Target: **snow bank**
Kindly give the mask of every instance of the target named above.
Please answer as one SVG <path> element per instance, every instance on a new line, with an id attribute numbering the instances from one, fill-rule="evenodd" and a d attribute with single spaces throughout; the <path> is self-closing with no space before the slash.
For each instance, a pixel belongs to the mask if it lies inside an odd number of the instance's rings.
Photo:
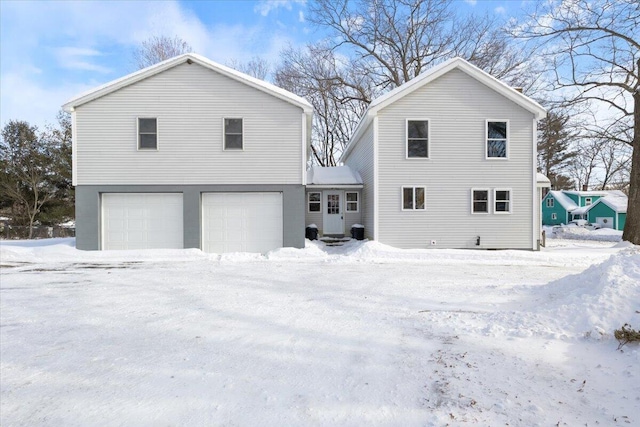
<path id="1" fill-rule="evenodd" d="M 622 231 L 604 228 L 593 230 L 580 227 L 564 226 L 566 227 L 545 227 L 546 234 L 547 238 L 558 239 L 583 240 L 614 242 L 619 242 L 622 238 Z"/>
<path id="2" fill-rule="evenodd" d="M 542 294 L 541 300 L 546 307 L 541 313 L 553 319 L 554 323 L 569 336 L 588 336 L 596 338 L 612 337 L 614 330 L 629 322 L 634 328 L 640 327 L 640 249 L 635 247 L 622 250 L 602 263 L 591 267 L 580 274 L 568 276 L 534 290 L 534 294 Z"/>

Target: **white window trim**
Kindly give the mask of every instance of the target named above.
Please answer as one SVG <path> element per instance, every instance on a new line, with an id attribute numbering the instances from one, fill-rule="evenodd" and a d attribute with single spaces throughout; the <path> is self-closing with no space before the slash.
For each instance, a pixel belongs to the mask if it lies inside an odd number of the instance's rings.
<path id="1" fill-rule="evenodd" d="M 245 134 L 245 121 L 244 117 L 232 116 L 234 117 L 222 117 L 222 147 L 223 151 L 238 152 L 245 151 L 245 141 L 246 143 Z M 242 149 L 235 148 L 231 148 L 227 149 L 226 144 L 225 119 L 238 119 L 242 120 Z"/>
<path id="2" fill-rule="evenodd" d="M 484 137 L 485 147 L 484 154 L 486 160 L 492 160 L 503 161 L 509 159 L 510 151 L 509 147 L 510 135 L 510 123 L 508 119 L 487 119 L 485 122 L 485 128 Z M 488 136 L 488 122 L 504 122 L 507 124 L 506 129 L 506 136 L 505 157 L 488 157 L 488 143 L 489 139 Z"/>
<path id="3" fill-rule="evenodd" d="M 137 151 L 148 152 L 159 151 L 160 136 L 159 135 L 159 117 L 142 116 L 138 116 L 136 119 L 136 141 Z M 156 148 L 140 148 L 140 137 L 139 120 L 142 119 L 156 119 Z"/>
<path id="4" fill-rule="evenodd" d="M 473 215 L 487 215 L 490 213 L 491 199 L 490 194 L 491 196 L 491 192 L 489 188 L 471 188 L 471 192 L 470 196 L 471 204 L 470 208 L 472 216 Z M 484 212 L 478 212 L 474 211 L 474 192 L 476 191 L 486 191 L 487 193 L 487 210 Z"/>
<path id="5" fill-rule="evenodd" d="M 546 207 L 549 208 L 554 208 L 554 206 L 555 202 L 553 198 L 550 197 L 546 199 Z M 550 202 L 552 203 L 549 203 Z"/>
<path id="6" fill-rule="evenodd" d="M 496 214 L 500 215 L 511 214 L 513 209 L 513 192 L 511 188 L 494 188 L 493 191 L 493 213 Z M 496 204 L 498 201 L 496 196 L 498 191 L 508 191 L 509 193 L 509 201 L 508 199 L 509 210 L 507 211 L 497 211 L 496 208 Z M 499 200 L 502 201 L 504 200 Z"/>
<path id="7" fill-rule="evenodd" d="M 551 213 L 551 219 L 553 220 L 557 220 L 557 214 L 555 213 Z"/>
<path id="8" fill-rule="evenodd" d="M 359 192 L 355 191 L 345 191 L 344 199 L 345 207 L 345 213 L 359 213 L 360 200 L 360 196 Z M 348 209 L 349 203 L 355 203 L 352 201 L 348 201 L 347 194 L 351 193 L 355 193 L 356 195 L 356 202 L 355 200 L 356 206 L 356 210 L 350 210 Z"/>
<path id="9" fill-rule="evenodd" d="M 314 214 L 321 214 L 323 213 L 322 208 L 323 210 L 323 196 L 322 192 L 316 191 L 312 191 L 314 192 L 308 192 L 307 195 L 307 213 Z M 318 211 L 311 211 L 310 209 L 310 205 L 311 201 L 310 200 L 310 195 L 313 194 L 319 194 L 320 196 L 320 200 L 312 202 L 314 203 L 318 203 L 320 206 L 320 210 Z"/>
<path id="10" fill-rule="evenodd" d="M 431 120 L 427 118 L 405 118 L 405 158 L 408 160 L 426 160 L 430 159 L 431 155 Z M 428 129 L 427 144 L 427 157 L 409 157 L 408 152 L 409 137 L 408 132 L 408 121 L 426 121 Z"/>
<path id="11" fill-rule="evenodd" d="M 401 186 L 401 211 L 413 212 L 417 211 L 421 212 L 422 211 L 426 211 L 427 205 L 427 197 L 426 186 L 414 185 Z M 413 204 L 414 208 L 410 209 L 404 208 L 404 190 L 408 188 L 413 189 Z M 424 208 L 420 209 L 415 208 L 416 202 L 415 204 L 416 198 L 416 188 L 422 188 L 424 192 Z"/>
<path id="12" fill-rule="evenodd" d="M 589 205 L 593 204 L 593 200 L 592 197 L 585 197 L 585 206 L 591 206 Z"/>

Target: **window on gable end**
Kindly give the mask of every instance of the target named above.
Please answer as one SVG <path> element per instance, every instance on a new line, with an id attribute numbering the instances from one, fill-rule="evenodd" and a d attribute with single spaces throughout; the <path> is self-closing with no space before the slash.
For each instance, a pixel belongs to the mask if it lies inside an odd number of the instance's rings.
<path id="1" fill-rule="evenodd" d="M 487 121 L 486 130 L 486 158 L 502 158 L 506 159 L 508 154 L 508 121 Z"/>
<path id="2" fill-rule="evenodd" d="M 406 125 L 406 133 L 407 137 L 406 146 L 406 158 L 429 158 L 429 120 L 407 120 Z"/>
<path id="3" fill-rule="evenodd" d="M 158 144 L 157 122 L 157 118 L 138 118 L 138 150 L 157 150 Z"/>
<path id="4" fill-rule="evenodd" d="M 243 141 L 243 118 L 224 118 L 224 150 L 244 150 Z"/>

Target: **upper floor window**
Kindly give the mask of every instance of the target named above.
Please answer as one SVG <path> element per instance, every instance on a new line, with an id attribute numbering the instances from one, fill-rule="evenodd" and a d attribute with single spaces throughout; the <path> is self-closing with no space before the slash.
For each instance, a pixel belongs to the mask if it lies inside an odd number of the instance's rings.
<path id="1" fill-rule="evenodd" d="M 308 194 L 308 212 L 320 212 L 321 210 L 321 193 L 319 192 L 311 192 L 309 193 Z"/>
<path id="2" fill-rule="evenodd" d="M 406 125 L 407 129 L 406 156 L 408 158 L 429 158 L 429 120 L 407 120 Z"/>
<path id="3" fill-rule="evenodd" d="M 243 118 L 224 118 L 224 150 L 243 150 Z"/>
<path id="4" fill-rule="evenodd" d="M 157 150 L 157 118 L 138 118 L 138 149 L 148 149 Z"/>
<path id="5" fill-rule="evenodd" d="M 487 121 L 486 130 L 487 128 L 486 141 L 486 154 L 487 158 L 507 158 L 508 142 L 508 121 Z"/>
<path id="6" fill-rule="evenodd" d="M 426 187 L 402 187 L 402 210 L 425 210 L 425 199 Z"/>
<path id="7" fill-rule="evenodd" d="M 587 197 L 586 199 L 585 197 L 585 206 L 588 206 L 592 204 L 592 199 L 591 197 Z"/>
<path id="8" fill-rule="evenodd" d="M 489 201 L 489 190 L 485 189 L 472 189 L 472 213 L 489 213 L 488 203 Z"/>
<path id="9" fill-rule="evenodd" d="M 494 200 L 495 206 L 494 213 L 511 213 L 511 191 L 507 189 L 494 189 Z"/>
<path id="10" fill-rule="evenodd" d="M 554 206 L 554 199 L 552 198 L 547 198 L 546 203 L 546 207 L 551 208 L 555 207 Z"/>
<path id="11" fill-rule="evenodd" d="M 346 192 L 346 211 L 349 212 L 357 212 L 359 211 L 359 207 L 358 192 Z"/>

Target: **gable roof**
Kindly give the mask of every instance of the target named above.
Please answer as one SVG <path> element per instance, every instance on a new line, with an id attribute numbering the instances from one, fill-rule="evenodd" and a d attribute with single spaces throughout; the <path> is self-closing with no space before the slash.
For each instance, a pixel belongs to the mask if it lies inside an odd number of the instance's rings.
<path id="1" fill-rule="evenodd" d="M 578 205 L 561 191 L 556 190 L 552 190 L 547 193 L 554 197 L 566 211 L 570 212 L 578 208 Z"/>
<path id="2" fill-rule="evenodd" d="M 627 196 L 623 192 L 616 190 L 614 191 L 610 191 L 608 195 L 599 199 L 595 202 L 589 206 L 589 210 L 591 209 L 599 203 L 602 203 L 606 205 L 616 212 L 619 213 L 627 213 L 628 200 Z"/>
<path id="3" fill-rule="evenodd" d="M 535 101 L 460 57 L 455 57 L 427 70 L 415 78 L 399 86 L 387 93 L 373 100 L 368 107 L 360 121 L 341 158 L 346 158 L 356 141 L 372 120 L 378 111 L 447 73 L 455 69 L 462 71 L 530 112 L 538 119 L 546 118 L 546 110 Z"/>
<path id="4" fill-rule="evenodd" d="M 62 106 L 65 111 L 70 112 L 77 107 L 142 80 L 184 63 L 197 64 L 271 95 L 302 108 L 305 113 L 312 114 L 313 106 L 303 98 L 281 88 L 228 67 L 214 62 L 200 55 L 193 53 L 186 53 L 153 65 L 97 87 L 79 95 L 69 100 Z"/>

